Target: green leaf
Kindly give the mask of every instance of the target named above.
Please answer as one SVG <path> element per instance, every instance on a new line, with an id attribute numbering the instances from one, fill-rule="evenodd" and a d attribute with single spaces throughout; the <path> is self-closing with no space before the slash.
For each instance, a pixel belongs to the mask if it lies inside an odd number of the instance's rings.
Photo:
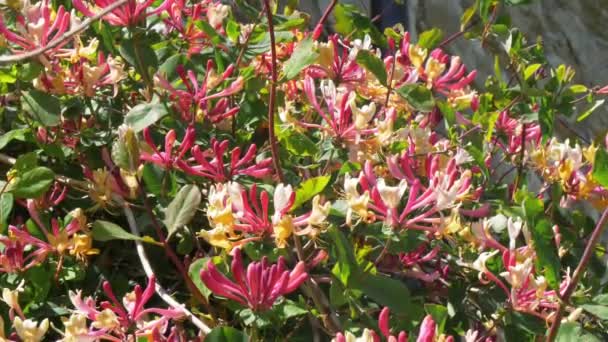
<path id="1" fill-rule="evenodd" d="M 332 272 L 345 286 L 348 286 L 351 276 L 357 272 L 357 263 L 352 246 L 341 231 L 335 227 L 331 227 L 328 231 L 328 233 L 333 242 L 333 249 L 337 257 L 337 262 Z"/>
<path id="2" fill-rule="evenodd" d="M 307 136 L 303 134 L 296 131 L 285 131 L 278 136 L 281 146 L 285 147 L 291 154 L 302 157 L 307 156 L 315 156 L 318 152 L 318 148 L 312 140 Z"/>
<path id="3" fill-rule="evenodd" d="M 144 79 L 148 78 L 158 70 L 159 64 L 157 56 L 154 50 L 142 37 L 137 39 L 136 38 L 125 40 L 120 44 L 119 51 L 122 57 L 131 65 L 135 67 L 139 74 L 143 76 Z"/>
<path id="4" fill-rule="evenodd" d="M 604 148 L 599 148 L 596 153 L 592 174 L 593 179 L 601 185 L 606 188 L 608 188 L 608 154 Z"/>
<path id="5" fill-rule="evenodd" d="M 317 177 L 311 178 L 303 182 L 300 187 L 296 191 L 296 197 L 292 210 L 297 208 L 311 199 L 325 189 L 325 188 L 329 183 L 331 176 L 319 176 Z"/>
<path id="6" fill-rule="evenodd" d="M 234 328 L 225 326 L 223 327 L 216 327 L 205 337 L 204 341 L 207 342 L 248 342 L 249 338 L 246 334 Z"/>
<path id="7" fill-rule="evenodd" d="M 580 306 L 582 307 L 582 308 L 592 314 L 603 320 L 608 320 L 608 305 L 586 304 Z"/>
<path id="8" fill-rule="evenodd" d="M 145 128 L 153 124 L 157 121 L 163 117 L 168 114 L 167 108 L 163 104 L 155 103 L 144 103 L 137 105 L 130 110 L 125 117 L 125 124 L 131 126 L 135 132 L 140 132 Z"/>
<path id="9" fill-rule="evenodd" d="M 577 341 L 581 334 L 581 328 L 578 323 L 574 322 L 566 322 L 561 324 L 557 335 L 555 341 L 558 342 L 568 342 Z"/>
<path id="10" fill-rule="evenodd" d="M 360 50 L 357 55 L 356 62 L 374 75 L 382 85 L 387 85 L 387 76 L 386 67 L 383 61 L 376 55 L 368 50 Z"/>
<path id="11" fill-rule="evenodd" d="M 410 293 L 408 288 L 404 283 L 399 280 L 394 279 L 381 275 L 365 273 L 351 277 L 351 286 L 362 291 L 367 296 L 382 306 L 387 306 L 399 314 L 404 315 L 408 315 L 412 310 L 413 305 L 410 299 Z"/>
<path id="12" fill-rule="evenodd" d="M 188 273 L 193 282 L 205 298 L 209 298 L 212 291 L 208 289 L 201 279 L 200 274 L 201 270 L 206 269 L 207 262 L 211 258 L 205 257 L 196 260 L 192 263 L 191 263 L 189 268 Z"/>
<path id="13" fill-rule="evenodd" d="M 52 95 L 35 89 L 32 89 L 26 92 L 23 92 L 22 98 L 24 110 L 30 113 L 33 119 L 42 125 L 48 127 L 56 126 L 60 124 L 61 121 L 60 116 L 61 111 L 59 99 Z"/>
<path id="14" fill-rule="evenodd" d="M 201 191 L 196 185 L 188 184 L 181 188 L 173 200 L 165 210 L 165 218 L 164 223 L 168 230 L 169 236 L 170 236 L 182 227 L 191 221 L 195 214 L 197 209 L 201 202 Z"/>
<path id="15" fill-rule="evenodd" d="M 333 12 L 335 20 L 334 28 L 336 32 L 344 36 L 349 36 L 362 39 L 366 34 L 370 36 L 374 44 L 382 48 L 386 48 L 388 46 L 387 39 L 371 20 L 367 14 L 361 12 L 356 6 L 349 4 L 338 3 Z"/>
<path id="16" fill-rule="evenodd" d="M 538 71 L 538 69 L 543 65 L 536 63 L 527 66 L 524 71 L 524 80 L 528 80 L 532 75 Z"/>
<path id="17" fill-rule="evenodd" d="M 464 30 L 474 16 L 477 11 L 478 7 L 478 2 L 475 2 L 475 4 L 464 11 L 460 19 L 460 30 Z"/>
<path id="18" fill-rule="evenodd" d="M 441 334 L 443 332 L 448 315 L 448 310 L 446 306 L 435 304 L 425 304 L 424 307 L 426 312 L 431 315 L 433 319 L 436 323 L 438 327 L 438 334 Z"/>
<path id="19" fill-rule="evenodd" d="M 311 37 L 308 37 L 298 43 L 294 50 L 292 55 L 285 63 L 283 67 L 283 72 L 285 79 L 290 80 L 294 78 L 305 68 L 316 61 L 319 55 L 319 53 L 314 49 L 314 45 L 313 41 Z"/>
<path id="20" fill-rule="evenodd" d="M 15 182 L 10 186 L 10 190 L 16 198 L 36 198 L 44 194 L 50 187 L 53 183 L 55 178 L 53 171 L 45 167 L 37 167 L 18 176 Z"/>
<path id="21" fill-rule="evenodd" d="M 437 28 L 433 28 L 423 32 L 419 35 L 418 45 L 426 49 L 430 50 L 437 46 L 441 41 L 443 37 L 443 33 L 441 29 Z"/>
<path id="22" fill-rule="evenodd" d="M 114 223 L 102 220 L 98 220 L 93 223 L 92 230 L 92 236 L 94 240 L 103 242 L 113 240 L 145 240 L 126 231 L 122 228 Z"/>
<path id="23" fill-rule="evenodd" d="M 580 122 L 584 120 L 589 116 L 597 109 L 604 104 L 606 100 L 604 99 L 600 100 L 597 100 L 591 107 L 581 114 L 579 116 L 577 119 L 577 122 Z"/>
<path id="24" fill-rule="evenodd" d="M 280 310 L 281 315 L 283 319 L 288 319 L 294 317 L 301 316 L 307 314 L 309 311 L 304 307 L 300 304 L 290 300 L 286 300 L 278 306 L 278 310 Z"/>
<path id="25" fill-rule="evenodd" d="M 543 270 L 543 274 L 552 288 L 557 289 L 559 285 L 560 279 L 559 271 L 561 266 L 560 262 L 554 242 L 554 235 L 551 222 L 545 219 L 541 219 L 531 230 L 532 236 L 537 257 L 537 268 Z"/>
<path id="26" fill-rule="evenodd" d="M 411 106 L 416 110 L 424 112 L 430 112 L 435 106 L 435 101 L 431 92 L 429 89 L 421 85 L 415 84 L 407 84 L 398 89 L 397 88 L 397 93 L 405 99 L 406 99 Z"/>
<path id="27" fill-rule="evenodd" d="M 0 149 L 4 148 L 5 146 L 13 140 L 17 140 L 24 141 L 25 139 L 25 134 L 30 130 L 28 129 L 25 128 L 21 129 L 15 129 L 3 134 L 0 138 Z"/>
<path id="28" fill-rule="evenodd" d="M 9 217 L 13 207 L 14 203 L 14 199 L 13 194 L 5 192 L 1 195 L 0 196 L 0 224 L 2 224 L 6 223 Z"/>

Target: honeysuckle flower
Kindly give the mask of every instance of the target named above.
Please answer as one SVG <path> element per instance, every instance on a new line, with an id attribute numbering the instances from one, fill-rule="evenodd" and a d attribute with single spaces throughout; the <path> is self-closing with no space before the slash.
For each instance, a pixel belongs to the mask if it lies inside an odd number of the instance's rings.
<path id="1" fill-rule="evenodd" d="M 421 325 L 418 337 L 416 342 L 434 342 L 436 334 L 437 327 L 431 315 L 426 315 Z"/>
<path id="2" fill-rule="evenodd" d="M 23 320 L 19 317 L 15 317 L 13 321 L 13 326 L 18 336 L 25 342 L 36 342 L 43 341 L 44 336 L 45 336 L 49 327 L 49 320 L 45 319 L 39 323 L 36 321 L 29 319 Z"/>
<path id="3" fill-rule="evenodd" d="M 513 219 L 513 217 L 509 217 L 507 221 L 507 227 L 509 238 L 510 243 L 509 244 L 509 248 L 510 250 L 514 250 L 516 245 L 517 238 L 519 235 L 521 231 L 523 225 L 523 221 L 521 219 L 517 218 Z"/>
<path id="4" fill-rule="evenodd" d="M 355 60 L 360 50 L 369 50 L 372 46 L 371 37 L 367 34 L 366 33 L 363 40 L 359 39 L 356 39 L 352 41 L 352 46 L 348 56 L 349 60 Z"/>
<path id="5" fill-rule="evenodd" d="M 283 257 L 279 257 L 278 263 L 270 265 L 266 257 L 263 257 L 262 261 L 250 263 L 245 272 L 240 249 L 236 248 L 232 253 L 233 257 L 231 265 L 231 272 L 235 281 L 231 280 L 219 272 L 213 262 L 209 260 L 206 268 L 201 271 L 200 275 L 203 282 L 214 294 L 233 300 L 256 311 L 264 311 L 270 309 L 279 297 L 295 291 L 308 278 L 303 261 L 298 262 L 292 271 L 287 269 Z"/>
<path id="6" fill-rule="evenodd" d="M 384 178 L 378 179 L 376 187 L 381 198 L 386 206 L 392 209 L 396 209 L 400 202 L 402 197 L 407 189 L 407 181 L 401 180 L 397 186 L 386 186 Z"/>
<path id="7" fill-rule="evenodd" d="M 344 334 L 340 332 L 336 334 L 335 338 L 332 339 L 332 342 L 378 342 L 381 340 L 376 333 L 372 330 L 366 328 L 360 337 L 356 337 L 355 335 L 350 332 L 345 332 Z"/>
<path id="8" fill-rule="evenodd" d="M 176 133 L 174 130 L 170 130 L 165 136 L 164 143 L 164 151 L 158 150 L 152 138 L 151 133 L 149 128 L 145 128 L 143 132 L 144 139 L 153 152 L 150 153 L 143 151 L 140 156 L 141 160 L 150 162 L 158 165 L 170 170 L 177 166 L 179 162 L 183 162 L 184 157 L 186 154 L 194 144 L 196 136 L 196 132 L 193 126 L 188 126 L 183 139 L 178 150 L 174 154 L 174 148 L 176 141 Z"/>
<path id="9" fill-rule="evenodd" d="M 337 35 L 331 35 L 326 43 L 316 44 L 319 51 L 319 58 L 317 62 L 306 69 L 306 75 L 316 79 L 329 79 L 334 81 L 338 81 L 346 86 L 350 86 L 362 81 L 365 77 L 365 71 L 357 64 L 355 60 L 349 58 L 350 52 L 348 49 L 340 49 L 344 45 L 339 39 Z"/>
<path id="10" fill-rule="evenodd" d="M 267 158 L 260 161 L 255 161 L 257 149 L 255 144 L 250 145 L 243 155 L 241 147 L 236 147 L 230 151 L 230 160 L 229 164 L 224 164 L 224 158 L 229 146 L 228 139 L 220 142 L 213 138 L 210 141 L 211 149 L 203 151 L 199 146 L 194 146 L 191 151 L 194 160 L 178 160 L 178 166 L 185 172 L 192 175 L 211 179 L 216 182 L 223 182 L 231 180 L 238 175 L 244 175 L 256 178 L 262 178 L 272 173 L 272 158 Z"/>
<path id="11" fill-rule="evenodd" d="M 207 18 L 209 23 L 212 27 L 217 28 L 221 27 L 223 20 L 229 15 L 230 11 L 230 6 L 224 4 L 218 3 L 211 3 L 207 9 Z"/>
<path id="12" fill-rule="evenodd" d="M 169 320 L 182 318 L 183 314 L 181 310 L 170 308 L 166 309 L 160 308 L 144 308 L 155 292 L 155 277 L 150 277 L 146 288 L 142 290 L 141 286 L 136 285 L 133 291 L 125 295 L 120 303 L 115 295 L 109 282 L 105 281 L 102 286 L 105 294 L 109 300 L 103 302 L 98 306 L 95 300 L 89 297 L 83 299 L 80 291 L 70 293 L 70 299 L 75 309 L 75 314 L 82 315 L 92 322 L 86 337 L 98 337 L 108 335 L 114 338 L 124 339 L 129 335 L 148 336 L 149 332 L 156 329 L 164 331 Z"/>
<path id="13" fill-rule="evenodd" d="M 46 46 L 52 41 L 59 38 L 68 30 L 70 23 L 70 13 L 66 11 L 64 7 L 60 6 L 56 13 L 51 9 L 49 0 L 42 0 L 33 5 L 28 1 L 24 2 L 24 7 L 16 19 L 16 26 L 17 32 L 13 32 L 7 28 L 1 15 L 0 16 L 0 32 L 7 41 L 19 46 L 22 50 L 13 50 L 16 52 L 23 52 Z M 70 41 L 66 41 L 58 46 L 51 49 L 39 57 L 42 63 L 48 66 L 49 62 L 46 56 L 51 56 Z"/>
<path id="14" fill-rule="evenodd" d="M 240 107 L 231 107 L 227 98 L 243 89 L 244 81 L 243 77 L 239 76 L 225 88 L 221 90 L 215 89 L 230 77 L 235 69 L 234 65 L 229 65 L 221 75 L 216 75 L 214 67 L 213 61 L 209 60 L 207 64 L 207 69 L 202 81 L 199 83 L 195 73 L 191 70 L 186 71 L 183 66 L 179 65 L 176 70 L 185 89 L 176 89 L 170 82 L 160 75 L 156 75 L 155 79 L 158 84 L 169 93 L 171 100 L 175 102 L 175 106 L 180 110 L 183 120 L 191 122 L 194 118 L 200 121 L 205 118 L 214 123 L 218 123 L 225 119 L 234 116 L 238 111 Z M 213 103 L 211 100 L 219 99 Z"/>
<path id="15" fill-rule="evenodd" d="M 163 1 L 157 8 L 147 11 L 154 2 L 153 0 L 129 0 L 126 4 L 118 7 L 103 17 L 103 20 L 114 26 L 132 26 L 138 24 L 141 20 L 149 15 L 159 12 L 166 8 L 168 1 Z M 73 5 L 75 8 L 86 16 L 92 17 L 96 14 L 93 10 L 98 9 L 103 9 L 113 4 L 113 1 L 109 0 L 94 0 L 94 7 L 91 7 L 81 0 L 74 0 Z"/>

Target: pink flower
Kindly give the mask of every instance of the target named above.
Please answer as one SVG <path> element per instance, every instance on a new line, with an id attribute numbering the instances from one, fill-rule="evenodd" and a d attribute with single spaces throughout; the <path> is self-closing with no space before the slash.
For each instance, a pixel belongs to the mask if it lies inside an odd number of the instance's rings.
<path id="1" fill-rule="evenodd" d="M 305 270 L 305 264 L 301 260 L 291 272 L 286 268 L 284 259 L 280 256 L 277 264 L 269 265 L 266 256 L 259 262 L 250 263 L 245 273 L 240 248 L 235 248 L 231 268 L 234 282 L 219 272 L 211 259 L 207 264 L 207 268 L 201 271 L 200 275 L 203 282 L 209 289 L 217 295 L 233 300 L 256 311 L 263 311 L 271 308 L 279 296 L 288 294 L 296 290 L 302 283 L 308 279 L 308 275 Z"/>
<path id="2" fill-rule="evenodd" d="M 52 15 L 52 9 L 49 4 L 49 0 L 43 0 L 34 5 L 30 5 L 29 2 L 25 2 L 25 7 L 22 14 L 17 15 L 16 22 L 16 26 L 18 33 L 9 30 L 0 15 L 0 32 L 7 41 L 19 46 L 25 51 L 30 51 L 45 46 L 55 39 L 60 37 L 68 30 L 70 23 L 70 13 L 66 11 L 64 7 L 60 6 L 55 16 Z M 46 53 L 51 54 L 62 47 L 58 46 Z M 68 40 L 63 44 L 68 44 Z"/>
<path id="3" fill-rule="evenodd" d="M 176 133 L 174 130 L 170 130 L 165 137 L 164 151 L 160 151 L 156 146 L 151 136 L 150 130 L 148 127 L 143 130 L 144 139 L 149 147 L 153 150 L 153 153 L 142 152 L 140 156 L 141 160 L 151 162 L 169 170 L 173 168 L 181 161 L 183 161 L 184 155 L 188 152 L 195 142 L 196 134 L 194 127 L 189 126 L 181 143 L 178 150 L 174 154 L 174 146 L 176 142 Z"/>
<path id="4" fill-rule="evenodd" d="M 154 2 L 154 0 L 144 0 L 143 2 L 138 0 L 129 0 L 126 4 L 115 9 L 102 18 L 108 23 L 115 26 L 132 26 L 138 23 L 141 19 L 164 10 L 167 5 L 167 1 L 165 1 L 158 7 L 152 11 L 146 13 L 146 11 Z M 81 0 L 75 0 L 72 2 L 74 7 L 88 17 L 92 17 L 96 14 Z M 95 0 L 95 6 L 102 9 L 111 5 L 116 1 L 112 0 Z"/>
<path id="5" fill-rule="evenodd" d="M 191 121 L 198 115 L 198 111 L 213 123 L 217 123 L 229 117 L 234 116 L 240 108 L 236 107 L 231 108 L 227 97 L 241 91 L 244 83 L 243 78 L 239 76 L 236 80 L 232 81 L 225 89 L 218 91 L 214 91 L 217 86 L 228 79 L 234 70 L 234 66 L 230 65 L 220 76 L 215 75 L 213 61 L 209 60 L 207 64 L 206 73 L 202 81 L 199 83 L 196 76 L 192 70 L 185 71 L 184 66 L 180 65 L 175 69 L 186 89 L 176 89 L 171 83 L 161 76 L 157 74 L 156 79 L 160 86 L 169 92 L 171 100 L 175 101 L 177 108 L 181 111 L 182 117 L 185 121 Z M 220 99 L 212 104 L 211 100 Z"/>
<path id="6" fill-rule="evenodd" d="M 424 319 L 421 325 L 418 337 L 417 342 L 434 342 L 437 327 L 433 319 L 430 315 L 427 315 Z"/>
<path id="7" fill-rule="evenodd" d="M 141 285 L 136 285 L 133 291 L 122 298 L 122 302 L 117 299 L 108 280 L 103 283 L 103 291 L 110 301 L 104 301 L 99 304 L 99 309 L 95 300 L 89 296 L 83 299 L 80 291 L 70 293 L 70 299 L 77 312 L 93 322 L 86 336 L 93 337 L 103 336 L 108 339 L 115 340 L 115 337 L 124 338 L 133 333 L 131 329 L 135 328 L 135 334 L 143 336 L 153 330 L 164 332 L 170 319 L 182 318 L 183 314 L 181 310 L 157 308 L 145 308 L 145 306 L 155 293 L 155 277 L 150 277 L 146 288 L 142 290 Z M 151 320 L 151 315 L 159 316 Z"/>
<path id="8" fill-rule="evenodd" d="M 245 175 L 257 178 L 262 178 L 272 173 L 272 158 L 267 158 L 259 162 L 255 162 L 257 146 L 252 143 L 243 155 L 241 148 L 237 147 L 231 150 L 230 155 L 230 161 L 226 166 L 224 162 L 224 156 L 229 146 L 229 141 L 225 140 L 220 142 L 213 137 L 210 142 L 211 148 L 207 150 L 201 150 L 199 146 L 194 146 L 191 151 L 192 156 L 197 164 L 189 164 L 193 160 L 185 161 L 179 160 L 178 165 L 183 171 L 191 175 L 203 177 L 211 179 L 217 182 L 224 182 L 232 179 L 237 175 Z"/>
<path id="9" fill-rule="evenodd" d="M 389 325 L 389 320 L 390 310 L 388 307 L 384 307 L 381 312 L 378 319 L 378 325 L 382 335 L 386 338 L 388 342 L 407 342 L 407 335 L 405 331 L 399 332 L 398 336 L 391 335 Z"/>

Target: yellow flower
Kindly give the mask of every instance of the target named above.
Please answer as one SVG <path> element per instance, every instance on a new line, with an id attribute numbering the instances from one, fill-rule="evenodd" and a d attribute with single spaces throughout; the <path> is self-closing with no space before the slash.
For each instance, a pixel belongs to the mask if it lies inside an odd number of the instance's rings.
<path id="1" fill-rule="evenodd" d="M 427 61 L 425 67 L 425 73 L 427 76 L 427 83 L 430 84 L 436 79 L 445 71 L 446 65 L 442 63 L 434 58 L 430 57 Z"/>
<path id="2" fill-rule="evenodd" d="M 92 248 L 92 237 L 88 234 L 74 234 L 72 241 L 72 247 L 70 251 L 70 255 L 74 255 L 80 260 L 86 260 L 87 256 L 99 254 L 99 249 Z"/>
<path id="3" fill-rule="evenodd" d="M 79 341 L 79 337 L 88 334 L 87 320 L 86 316 L 81 314 L 75 313 L 63 322 L 65 329 L 63 342 L 75 342 Z"/>
<path id="4" fill-rule="evenodd" d="M 427 50 L 419 46 L 413 44 L 409 46 L 408 53 L 410 59 L 412 63 L 416 68 L 420 68 L 422 66 L 427 55 Z"/>
<path id="5" fill-rule="evenodd" d="M 328 41 L 327 43 L 316 43 L 317 50 L 319 54 L 317 60 L 317 64 L 329 70 L 330 70 L 333 63 L 334 57 L 334 46 L 332 41 Z"/>
<path id="6" fill-rule="evenodd" d="M 50 245 L 52 245 L 59 254 L 63 254 L 66 250 L 67 249 L 71 247 L 71 242 L 65 229 L 64 229 L 60 231 L 58 235 L 48 234 L 47 237 L 47 241 L 48 241 Z"/>
<path id="7" fill-rule="evenodd" d="M 592 165 L 594 165 L 595 158 L 598 147 L 596 146 L 592 143 L 591 145 L 586 148 L 583 149 L 583 155 L 586 160 Z"/>
<path id="8" fill-rule="evenodd" d="M 13 325 L 17 334 L 23 342 L 35 342 L 42 341 L 44 336 L 49 328 L 49 320 L 45 319 L 39 324 L 35 321 L 28 319 L 22 321 L 20 317 L 16 316 L 13 322 Z"/>
<path id="9" fill-rule="evenodd" d="M 293 234 L 294 229 L 293 220 L 291 215 L 284 215 L 278 222 L 273 225 L 274 236 L 275 238 L 275 242 L 278 248 L 282 248 L 286 247 L 287 243 L 287 239 Z"/>
<path id="10" fill-rule="evenodd" d="M 99 313 L 95 318 L 95 320 L 92 324 L 93 327 L 99 329 L 108 329 L 110 330 L 118 327 L 119 323 L 116 314 L 110 309 L 105 309 Z"/>
<path id="11" fill-rule="evenodd" d="M 209 230 L 201 230 L 198 234 L 198 236 L 206 240 L 210 245 L 214 246 L 228 250 L 232 250 L 234 243 L 230 238 L 236 238 L 233 232 L 229 231 L 223 226 L 217 226 L 216 228 Z"/>

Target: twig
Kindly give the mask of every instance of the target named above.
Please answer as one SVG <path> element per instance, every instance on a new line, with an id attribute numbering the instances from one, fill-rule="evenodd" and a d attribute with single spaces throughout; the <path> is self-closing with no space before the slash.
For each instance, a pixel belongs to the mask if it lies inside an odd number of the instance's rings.
<path id="1" fill-rule="evenodd" d="M 317 24 L 313 32 L 312 38 L 313 40 L 317 40 L 320 36 L 323 30 L 324 25 L 330 14 L 332 12 L 338 1 L 336 0 L 332 0 L 332 1 L 327 7 L 325 11 L 320 19 Z"/>
<path id="2" fill-rule="evenodd" d="M 272 10 L 270 4 L 270 0 L 264 0 L 265 8 L 269 29 L 270 42 L 272 62 L 271 79 L 272 77 L 269 97 L 268 110 L 268 123 L 269 139 L 273 162 L 274 168 L 280 181 L 284 184 L 285 178 L 280 163 L 278 146 L 275 133 L 274 120 L 274 110 L 276 97 L 277 75 L 277 61 L 274 30 Z"/>
<path id="3" fill-rule="evenodd" d="M 83 31 L 93 23 L 119 7 L 127 3 L 130 0 L 118 0 L 95 15 L 85 20 L 78 26 L 66 32 L 58 38 L 45 45 L 31 51 L 21 54 L 4 56 L 0 56 L 0 65 L 5 64 L 19 62 L 38 56 L 53 48 L 57 47 L 75 35 Z"/>
<path id="4" fill-rule="evenodd" d="M 155 286 L 156 293 L 170 306 L 181 310 L 186 317 L 198 328 L 205 334 L 211 333 L 211 328 L 208 326 L 193 314 L 182 304 L 178 302 L 168 294 L 166 290 L 157 282 Z M 154 272 L 147 257 L 143 244 L 140 240 L 135 240 L 136 248 L 138 255 L 145 273 L 149 277 L 154 276 Z M 137 227 L 132 211 L 127 203 L 124 203 L 123 209 L 129 225 L 132 234 L 139 237 L 140 233 Z"/>
<path id="5" fill-rule="evenodd" d="M 314 279 L 310 278 L 304 283 L 303 288 L 309 294 L 315 305 L 326 318 L 323 322 L 331 333 L 335 333 L 341 331 L 341 325 L 336 314 L 332 310 L 328 300 L 319 287 Z M 306 261 L 303 250 L 299 236 L 294 234 L 293 237 L 297 256 L 300 261 Z"/>
<path id="6" fill-rule="evenodd" d="M 566 305 L 574 291 L 591 258 L 594 253 L 595 246 L 601 236 L 608 218 L 608 209 L 605 209 L 585 247 L 585 249 L 579 263 L 574 272 L 569 284 L 564 291 L 556 314 L 550 329 L 549 334 L 546 340 L 548 342 L 552 342 L 557 336 Z"/>
<path id="7" fill-rule="evenodd" d="M 464 34 L 478 23 L 478 19 L 474 18 L 466 27 L 459 31 L 454 33 L 441 42 L 437 47 L 442 49 L 446 46 L 448 45 L 455 40 L 464 35 Z"/>

